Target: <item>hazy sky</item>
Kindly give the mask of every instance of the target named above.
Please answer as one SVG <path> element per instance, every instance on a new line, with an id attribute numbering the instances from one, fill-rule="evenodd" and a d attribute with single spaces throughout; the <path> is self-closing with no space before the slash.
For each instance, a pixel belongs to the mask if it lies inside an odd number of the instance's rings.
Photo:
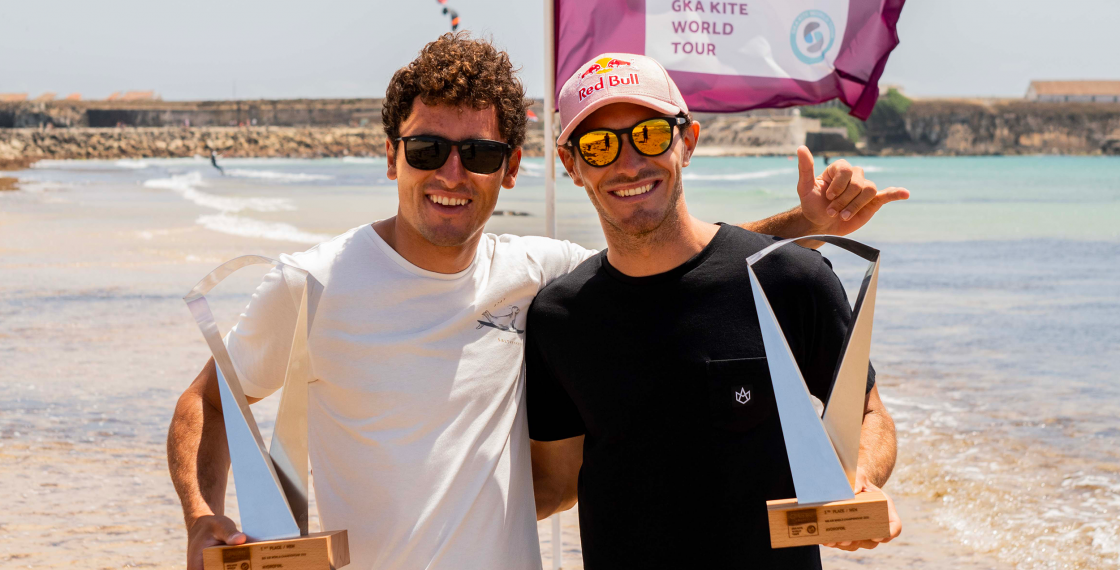
<path id="1" fill-rule="evenodd" d="M 219 99 L 234 96 L 241 98 L 338 97 L 381 97 L 392 72 L 412 59 L 422 45 L 450 27 L 436 0 L 320 0 L 316 2 L 217 0 L 0 0 L 0 92 L 81 92 L 85 98 L 102 98 L 115 91 L 154 89 L 166 99 Z M 1120 0 L 909 0 L 899 23 L 901 45 L 893 52 L 882 81 L 902 84 L 909 93 L 921 96 L 963 95 L 1022 96 L 1031 79 L 1120 79 L 1120 57 L 1116 50 L 1116 25 L 1120 20 Z M 462 16 L 464 28 L 493 37 L 523 69 L 522 76 L 531 97 L 543 95 L 542 2 L 531 0 L 449 0 Z"/>

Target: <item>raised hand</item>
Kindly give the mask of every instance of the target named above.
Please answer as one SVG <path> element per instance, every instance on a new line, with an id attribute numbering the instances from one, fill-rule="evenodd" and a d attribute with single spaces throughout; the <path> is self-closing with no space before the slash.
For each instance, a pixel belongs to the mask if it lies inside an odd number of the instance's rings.
<path id="1" fill-rule="evenodd" d="M 909 199 L 910 193 L 904 188 L 892 187 L 879 191 L 874 182 L 866 179 L 862 168 L 853 166 L 845 160 L 838 160 L 829 165 L 819 177 L 814 175 L 814 163 L 812 154 L 805 145 L 797 149 L 799 174 L 797 190 L 801 201 L 802 215 L 817 229 L 816 233 L 839 235 L 847 235 L 857 230 L 867 223 L 883 205 L 893 201 Z"/>

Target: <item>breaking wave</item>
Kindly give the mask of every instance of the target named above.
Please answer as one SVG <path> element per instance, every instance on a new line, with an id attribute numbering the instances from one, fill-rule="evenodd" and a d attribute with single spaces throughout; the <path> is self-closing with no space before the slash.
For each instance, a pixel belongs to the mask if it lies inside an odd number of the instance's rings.
<path id="1" fill-rule="evenodd" d="M 253 210 L 261 212 L 292 211 L 297 210 L 288 199 L 280 198 L 252 198 L 220 196 L 200 191 L 197 187 L 206 186 L 200 173 L 196 171 L 185 174 L 174 175 L 169 178 L 151 179 L 144 182 L 143 186 L 147 188 L 170 190 L 180 194 L 184 198 L 200 206 L 214 209 L 224 212 L 239 212 L 245 210 Z"/>
<path id="2" fill-rule="evenodd" d="M 290 200 L 282 198 L 220 196 L 204 192 L 197 188 L 206 186 L 199 171 L 164 178 L 147 180 L 142 185 L 147 188 L 169 190 L 177 193 L 187 200 L 201 207 L 219 210 L 217 214 L 205 214 L 198 217 L 196 223 L 209 230 L 232 235 L 308 244 L 319 243 L 330 239 L 330 235 L 307 232 L 287 223 L 262 221 L 234 214 L 247 210 L 262 212 L 291 211 L 297 210 Z"/>
<path id="3" fill-rule="evenodd" d="M 749 180 L 767 178 L 783 174 L 796 174 L 796 169 L 774 169 L 758 171 L 721 174 L 699 174 L 687 172 L 683 174 L 682 179 L 687 180 L 710 181 L 734 181 Z"/>
<path id="4" fill-rule="evenodd" d="M 135 170 L 146 169 L 150 167 L 149 163 L 143 160 L 129 159 L 121 159 L 114 162 L 114 166 L 124 169 Z"/>
<path id="5" fill-rule="evenodd" d="M 265 170 L 237 169 L 228 169 L 224 171 L 228 176 L 282 182 L 295 182 L 318 181 L 331 180 L 335 178 L 333 175 L 301 173 L 288 173 Z"/>
<path id="6" fill-rule="evenodd" d="M 273 240 L 309 244 L 316 244 L 332 239 L 330 235 L 306 232 L 292 225 L 280 222 L 267 222 L 225 213 L 200 216 L 195 222 L 210 230 L 237 236 L 261 238 Z"/>

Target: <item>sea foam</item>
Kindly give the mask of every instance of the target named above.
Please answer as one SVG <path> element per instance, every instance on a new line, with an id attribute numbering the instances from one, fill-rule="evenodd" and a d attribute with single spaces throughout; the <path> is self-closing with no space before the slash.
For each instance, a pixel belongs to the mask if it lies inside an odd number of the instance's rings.
<path id="1" fill-rule="evenodd" d="M 286 198 L 234 197 L 220 196 L 200 191 L 197 187 L 203 187 L 207 185 L 202 179 L 201 173 L 195 171 L 190 173 L 173 175 L 169 178 L 150 179 L 144 182 L 143 186 L 147 188 L 170 190 L 180 194 L 184 198 L 200 206 L 214 209 L 224 212 L 239 212 L 243 210 L 253 210 L 262 212 L 291 211 L 297 210 Z"/>
<path id="2" fill-rule="evenodd" d="M 224 172 L 230 176 L 241 178 L 245 178 L 283 182 L 299 182 L 331 180 L 335 178 L 331 175 L 300 173 L 288 173 L 265 170 L 239 169 L 228 169 Z"/>
<path id="3" fill-rule="evenodd" d="M 130 170 L 137 170 L 146 169 L 150 167 L 149 163 L 143 160 L 127 159 L 121 159 L 114 162 L 115 167 Z"/>
<path id="4" fill-rule="evenodd" d="M 329 240 L 332 236 L 325 234 L 307 232 L 289 224 L 278 222 L 267 222 L 224 213 L 200 216 L 195 222 L 212 231 L 233 235 L 309 244 L 316 244 Z"/>
<path id="5" fill-rule="evenodd" d="M 280 222 L 266 222 L 234 214 L 247 210 L 262 212 L 295 211 L 296 207 L 289 200 L 282 198 L 244 197 L 219 196 L 201 191 L 197 188 L 206 185 L 198 171 L 175 175 L 168 178 L 152 179 L 144 182 L 143 186 L 147 188 L 169 190 L 177 193 L 189 201 L 201 207 L 219 210 L 218 214 L 204 214 L 196 219 L 196 223 L 212 231 L 233 235 L 299 243 L 314 244 L 328 240 L 332 236 L 303 231 L 292 225 Z"/>
<path id="6" fill-rule="evenodd" d="M 737 181 L 767 178 L 783 174 L 789 174 L 797 172 L 790 169 L 774 169 L 758 171 L 721 174 L 700 174 L 689 172 L 683 173 L 682 180 L 710 181 Z"/>
<path id="7" fill-rule="evenodd" d="M 365 157 L 345 156 L 340 159 L 342 163 L 351 164 L 384 164 L 386 160 L 385 157 Z"/>

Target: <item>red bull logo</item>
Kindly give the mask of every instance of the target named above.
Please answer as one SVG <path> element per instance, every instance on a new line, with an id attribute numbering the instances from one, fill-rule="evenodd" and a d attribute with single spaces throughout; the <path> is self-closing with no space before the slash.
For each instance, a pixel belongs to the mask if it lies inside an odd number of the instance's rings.
<path id="1" fill-rule="evenodd" d="M 586 77 L 593 74 L 605 74 L 619 67 L 625 66 L 630 68 L 631 62 L 614 58 L 600 58 L 590 65 L 580 76 L 581 80 Z"/>
<path id="2" fill-rule="evenodd" d="M 596 92 L 608 87 L 615 87 L 623 85 L 639 85 L 639 77 L 637 73 L 628 73 L 625 77 L 617 75 L 611 75 L 603 77 L 599 77 L 597 81 L 589 85 L 580 87 L 578 95 L 581 102 L 586 98 Z"/>
<path id="3" fill-rule="evenodd" d="M 591 74 L 599 72 L 603 68 L 597 63 L 592 65 L 585 71 L 580 75 L 580 80 Z"/>
<path id="4" fill-rule="evenodd" d="M 615 74 L 602 76 L 623 67 L 632 67 L 632 62 L 615 58 L 608 58 L 604 57 L 595 61 L 580 74 L 581 86 L 579 90 L 579 102 L 583 100 L 595 92 L 605 88 L 623 85 L 639 85 L 639 78 L 637 73 L 632 72 L 623 77 Z M 584 81 L 590 75 L 590 85 L 583 85 Z"/>

